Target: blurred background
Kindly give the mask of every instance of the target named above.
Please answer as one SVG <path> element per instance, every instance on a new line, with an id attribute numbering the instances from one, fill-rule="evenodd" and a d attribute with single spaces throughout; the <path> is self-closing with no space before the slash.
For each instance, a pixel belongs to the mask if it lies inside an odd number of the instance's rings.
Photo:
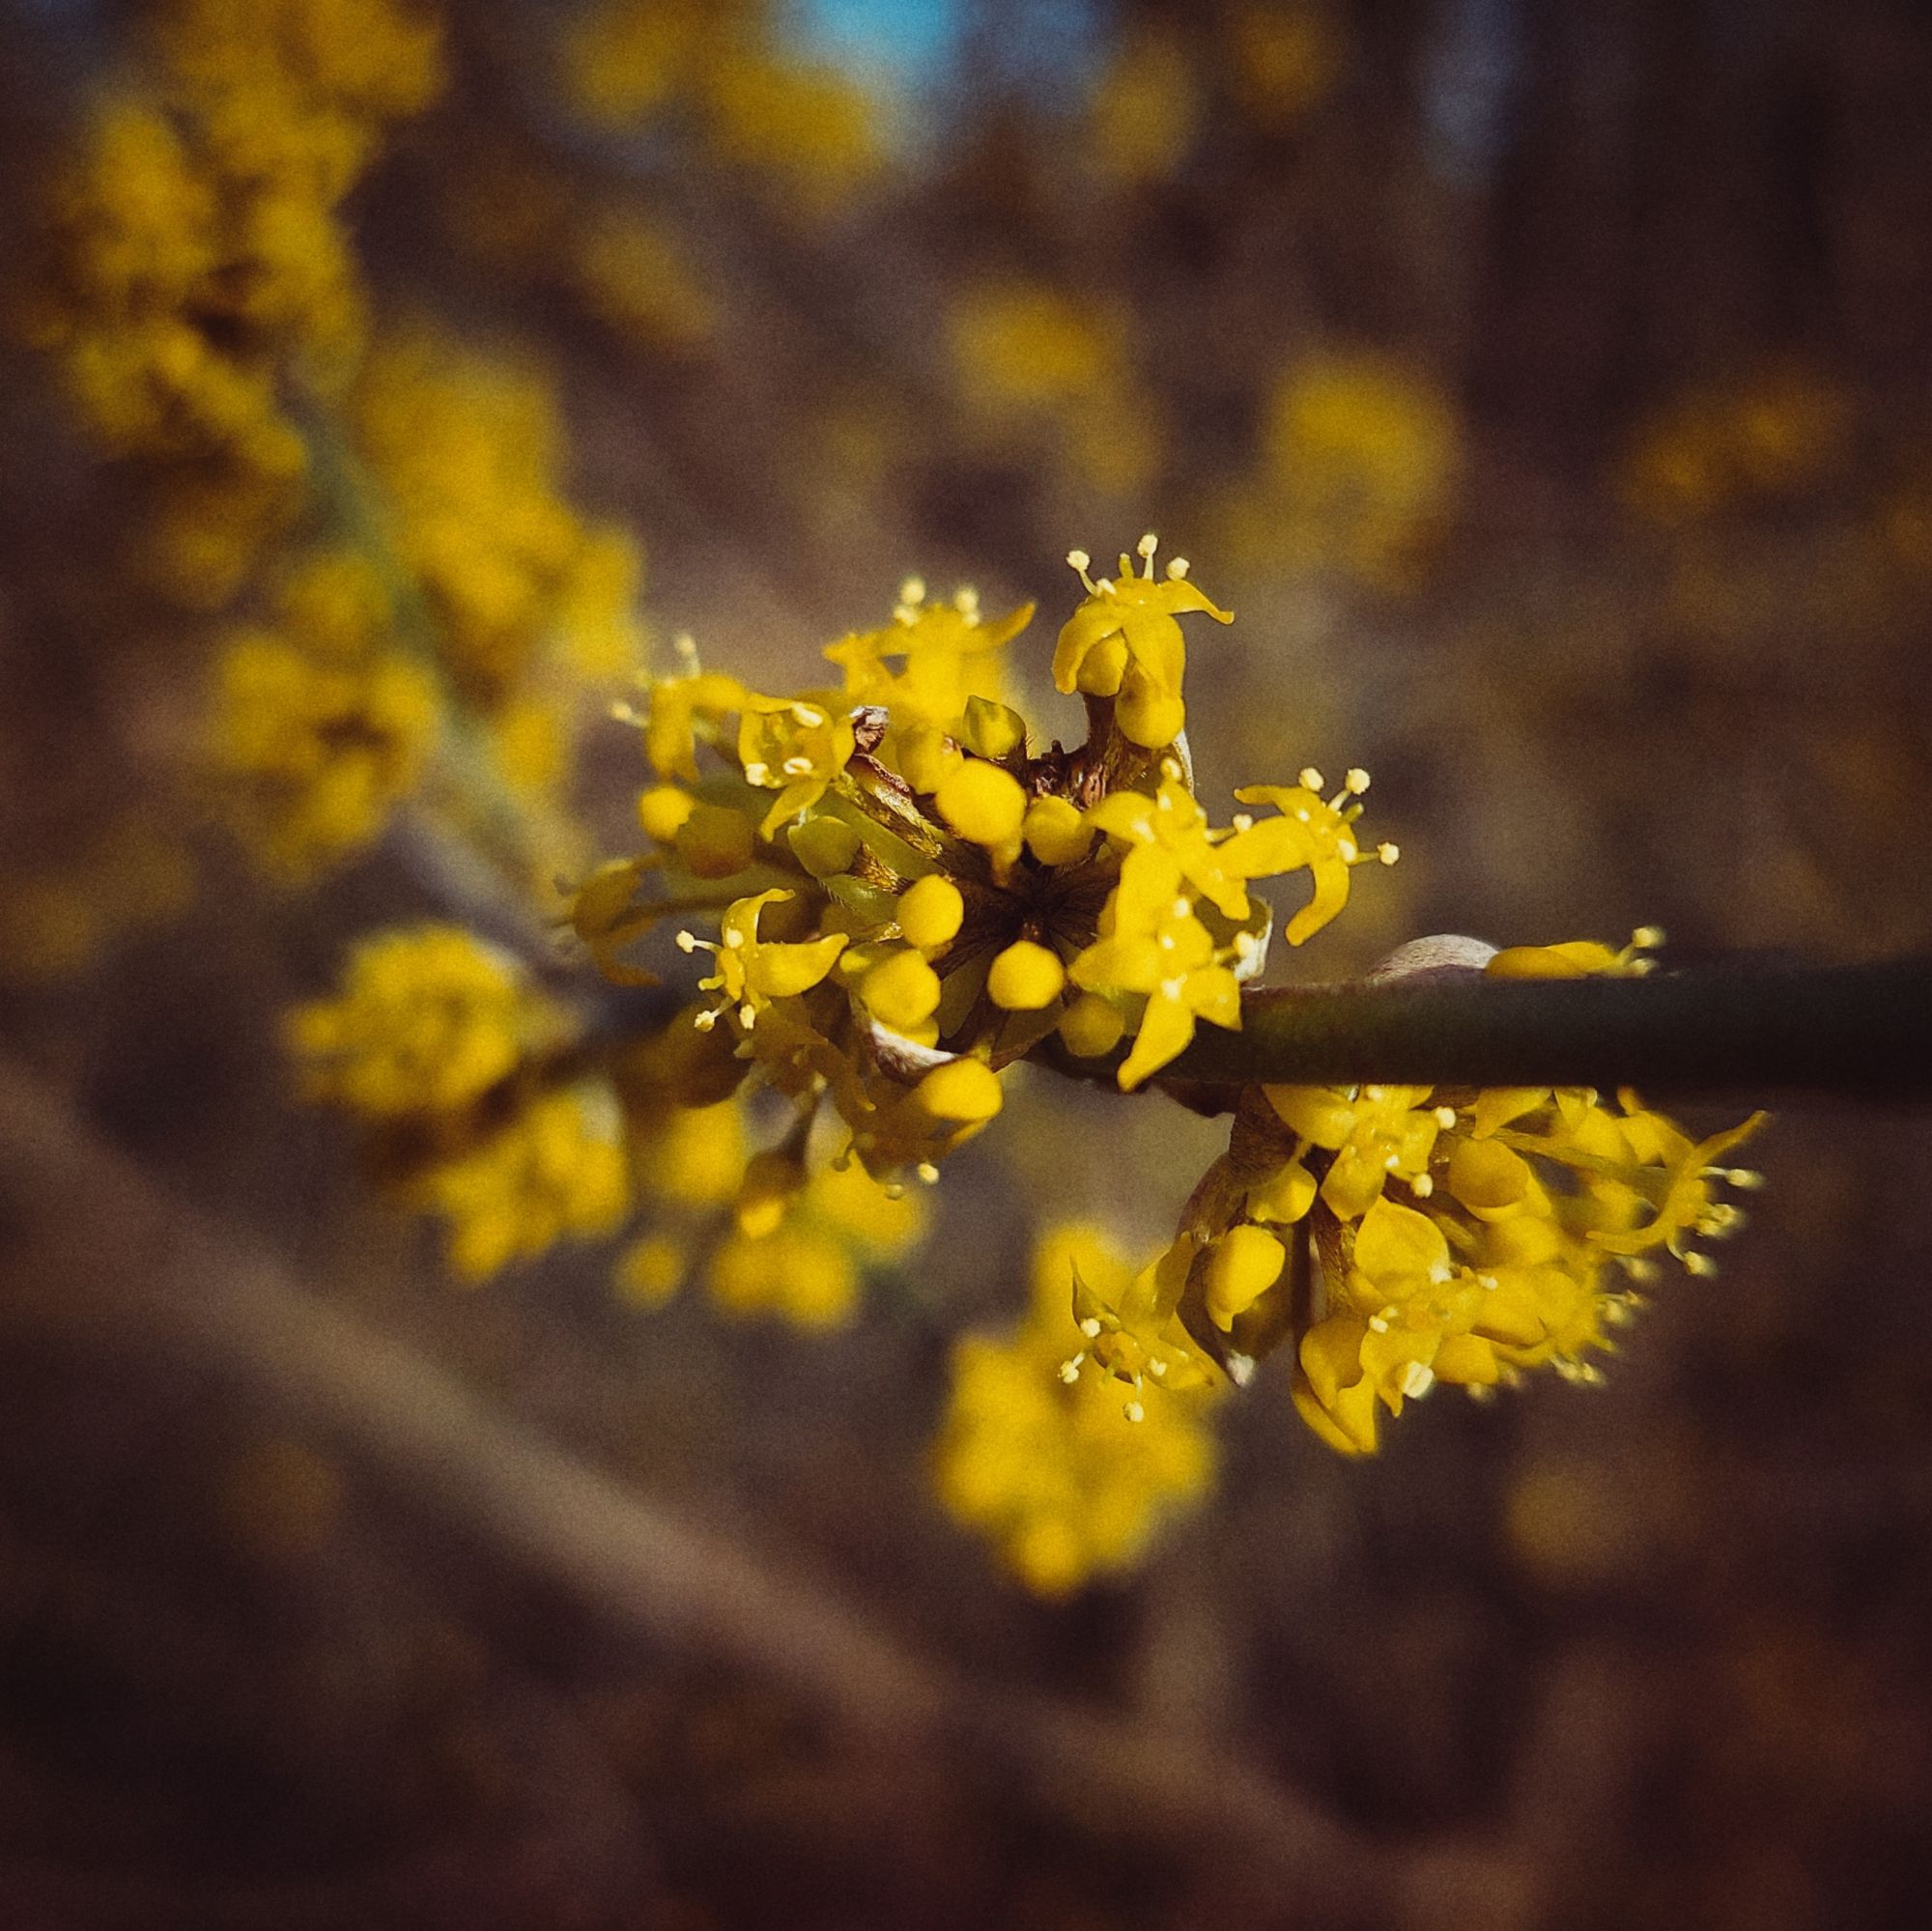
<path id="1" fill-rule="evenodd" d="M 1852 960 L 1931 948 L 1932 18 L 1906 0 L 599 0 L 3 2 L 0 17 L 0 1906 L 17 1926 L 1843 1926 L 1919 1922 L 1932 1856 L 1932 1417 L 1921 1299 L 1932 1272 L 1932 1122 L 1854 1103 L 1786 1109 L 1751 1151 L 1770 1182 L 1714 1281 L 1675 1281 L 1632 1333 L 1605 1386 L 1418 1408 L 1374 1462 L 1343 1463 L 1297 1425 L 1278 1371 L 1223 1410 L 1220 1486 L 1128 1576 L 1039 1602 L 934 1501 L 927 1466 L 954 1334 L 1016 1315 L 1039 1226 L 1078 1213 L 1142 1251 L 1163 1238 L 1218 1134 L 1177 1107 L 1030 1085 L 929 1203 L 932 1234 L 827 1335 L 613 1292 L 609 1247 L 570 1246 L 473 1289 L 454 1287 L 429 1232 L 374 1198 L 341 1125 L 296 1104 L 280 1025 L 372 925 L 427 916 L 539 932 L 591 854 L 632 849 L 639 760 L 607 702 L 690 631 L 709 663 L 782 686 L 845 631 L 883 623 L 905 575 L 1043 610 L 1013 660 L 1041 715 L 1071 546 L 1107 557 L 1153 527 L 1239 622 L 1195 649 L 1188 724 L 1210 810 L 1236 782 L 1367 765 L 1373 831 L 1405 853 L 1285 975 L 1343 977 L 1421 932 L 1539 943 L 1662 923 L 1681 956 L 1747 946 Z M 365 634 L 302 585 L 317 544 L 401 558 Z M 302 731 L 357 760 L 332 790 L 289 764 Z M 382 640 L 416 624 L 439 638 L 434 689 Z M 1708 1132 L 1758 1097 L 1721 1094 L 1686 1118 Z"/>

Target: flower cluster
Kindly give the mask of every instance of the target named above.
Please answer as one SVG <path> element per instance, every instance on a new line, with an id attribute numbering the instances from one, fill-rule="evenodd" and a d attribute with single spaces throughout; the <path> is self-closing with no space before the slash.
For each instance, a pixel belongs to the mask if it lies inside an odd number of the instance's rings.
<path id="1" fill-rule="evenodd" d="M 1366 772 L 1241 786 L 1230 823 L 1215 826 L 1196 795 L 1185 734 L 1183 617 L 1232 621 L 1149 536 L 1104 579 L 1074 552 L 1082 594 L 1057 637 L 1053 681 L 1086 707 L 1085 742 L 1040 746 L 1011 698 L 1004 655 L 1033 610 L 987 615 L 969 590 L 942 603 L 909 581 L 889 623 L 832 642 L 833 679 L 773 695 L 700 665 L 692 644 L 617 717 L 638 730 L 650 775 L 636 803 L 643 849 L 596 868 L 576 888 L 569 923 L 609 981 L 602 1008 L 575 1012 L 536 987 L 529 969 L 449 928 L 385 936 L 356 954 L 343 995 L 298 1013 L 293 1033 L 310 1093 L 357 1114 L 395 1198 L 447 1221 L 452 1264 L 473 1276 L 646 1211 L 616 1270 L 621 1295 L 648 1309 L 701 1272 L 720 1310 L 823 1329 L 851 1318 L 865 1274 L 897 1260 L 923 1232 L 922 1201 L 906 1190 L 1001 1112 L 1006 1072 L 1024 1060 L 1131 1091 L 1171 1077 L 1201 1023 L 1236 1030 L 1275 922 L 1259 882 L 1305 874 L 1283 937 L 1299 948 L 1345 909 L 1355 868 L 1397 854 L 1358 838 Z M 1701 1246 L 1741 1220 L 1718 1190 L 1757 1180 L 1725 1161 L 1758 1119 L 1698 1142 L 1634 1097 L 1569 1089 L 1242 1084 L 1214 1088 L 1231 1139 L 1182 1208 L 1175 1239 L 1136 1269 L 1091 1229 L 1060 1228 L 1041 1245 L 1031 1314 L 1006 1339 L 963 1339 L 934 1473 L 943 1505 L 990 1538 L 1028 1586 L 1054 1594 L 1134 1558 L 1165 1517 L 1211 1479 L 1210 1407 L 1279 1349 L 1300 1417 L 1338 1451 L 1373 1453 L 1382 1420 L 1443 1382 L 1482 1394 L 1541 1365 L 1584 1382 L 1662 1258 L 1708 1273 Z M 1644 974 L 1661 936 L 1646 927 L 1621 950 L 1589 943 L 1431 951 L 1429 967 L 1520 979 Z M 647 948 L 666 924 L 695 965 L 695 1001 L 666 1022 Z M 1407 947 L 1385 970 L 1424 970 Z"/>
<path id="2" fill-rule="evenodd" d="M 1285 936 L 1298 946 L 1342 909 L 1350 868 L 1372 858 L 1354 836 L 1364 773 L 1325 799 L 1318 773 L 1236 794 L 1264 810 L 1212 827 L 1189 785 L 1183 733 L 1184 613 L 1229 621 L 1175 562 L 1159 577 L 1151 536 L 1112 578 L 1093 580 L 1085 554 L 1073 555 L 1085 594 L 1061 632 L 1053 668 L 1058 686 L 1086 699 L 1091 737 L 1079 750 L 1036 749 L 1027 723 L 1003 700 L 1002 652 L 1032 611 L 987 618 L 970 591 L 939 604 L 911 582 L 890 624 L 830 646 L 844 685 L 768 696 L 695 662 L 652 684 L 639 724 L 658 780 L 639 800 L 650 850 L 603 868 L 579 893 L 577 930 L 610 965 L 664 916 L 715 908 L 718 937 L 680 931 L 679 945 L 708 959 L 698 1026 L 715 1029 L 808 1119 L 825 1106 L 838 1116 L 851 1150 L 878 1180 L 933 1176 L 938 1161 L 1000 1111 L 1002 1071 L 1029 1054 L 1118 1063 L 1118 1084 L 1130 1090 L 1180 1055 L 1200 1022 L 1238 1027 L 1240 983 L 1262 966 L 1273 914 L 1248 888 L 1259 879 L 1305 869 L 1313 885 Z"/>
<path id="3" fill-rule="evenodd" d="M 1611 1105 L 1588 1089 L 1459 1089 L 1370 1085 L 1344 1089 L 1265 1085 L 1242 1090 L 1227 1152 L 1198 1186 L 1163 1262 L 1169 1289 L 1149 1310 L 1104 1309 L 1090 1351 L 1099 1369 L 1139 1388 L 1149 1349 L 1181 1335 L 1237 1382 L 1278 1346 L 1292 1347 L 1295 1408 L 1324 1441 L 1350 1455 L 1376 1451 L 1380 1418 L 1445 1382 L 1482 1393 L 1542 1365 L 1583 1383 L 1600 1377 L 1588 1354 L 1608 1349 L 1664 1257 L 1695 1275 L 1713 1271 L 1711 1258 L 1689 1243 L 1724 1235 L 1743 1220 L 1739 1208 L 1717 1198 L 1717 1185 L 1755 1186 L 1757 1175 L 1722 1163 L 1762 1116 L 1697 1143 L 1626 1091 Z M 1560 966 L 1566 953 L 1601 951 L 1614 971 L 1623 955 L 1585 947 L 1534 949 Z"/>
<path id="4" fill-rule="evenodd" d="M 338 211 L 371 160 L 384 125 L 425 108 L 441 84 L 436 29 L 398 0 L 171 0 L 156 19 L 149 86 L 104 99 L 53 198 L 44 275 L 28 323 L 55 359 L 83 419 L 109 448 L 166 473 L 145 547 L 155 577 L 183 600 L 213 608 L 234 594 L 263 543 L 285 526 L 299 499 L 307 457 L 290 393 L 331 394 L 354 373 L 365 326 L 363 296 Z"/>
<path id="5" fill-rule="evenodd" d="M 1139 1401 L 1123 1406 L 1067 1357 L 1077 1332 L 1068 1310 L 1072 1293 L 1108 1305 L 1127 1301 L 1135 1292 L 1134 1270 L 1100 1230 L 1078 1223 L 1049 1228 L 1036 1248 L 1031 1312 L 1006 1338 L 967 1335 L 954 1348 L 952 1402 L 934 1451 L 934 1480 L 941 1501 L 958 1519 L 989 1536 L 1009 1568 L 1031 1588 L 1044 1595 L 1064 1595 L 1095 1575 L 1132 1565 L 1165 1519 L 1207 1493 L 1217 1461 L 1209 1422 L 1215 1383 L 1163 1368 Z"/>
<path id="6" fill-rule="evenodd" d="M 901 1256 L 923 1231 L 920 1202 L 891 1199 L 859 1168 L 818 1160 L 809 1172 L 802 1143 L 750 1157 L 738 1067 L 690 1019 L 604 1041 L 592 1037 L 583 1016 L 544 991 L 518 959 L 457 926 L 431 925 L 375 933 L 352 953 L 338 995 L 298 1008 L 287 1028 L 305 1098 L 345 1110 L 362 1126 L 368 1165 L 395 1203 L 446 1223 L 449 1264 L 464 1277 L 480 1280 L 566 1239 L 611 1235 L 639 1208 L 648 1225 L 618 1259 L 618 1290 L 635 1305 L 658 1306 L 701 1271 L 717 1305 L 732 1314 L 767 1313 L 812 1330 L 842 1324 L 855 1311 L 864 1272 Z"/>

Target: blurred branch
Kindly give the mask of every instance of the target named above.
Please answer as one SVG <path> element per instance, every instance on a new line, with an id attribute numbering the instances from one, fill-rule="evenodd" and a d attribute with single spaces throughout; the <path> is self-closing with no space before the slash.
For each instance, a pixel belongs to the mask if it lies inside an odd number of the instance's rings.
<path id="1" fill-rule="evenodd" d="M 135 1349 L 157 1373 L 214 1377 L 270 1403 L 294 1425 L 316 1429 L 418 1509 L 433 1509 L 509 1565 L 535 1573 L 619 1630 L 754 1671 L 847 1724 L 909 1768 L 956 1752 L 991 1789 L 1020 1782 L 1079 1825 L 1209 1843 L 1289 1886 L 1304 1906 L 1362 1904 L 1402 1880 L 1402 1854 L 1365 1842 L 1241 1760 L 1195 1740 L 1096 1711 L 956 1677 L 882 1631 L 830 1589 L 680 1518 L 490 1408 L 440 1366 L 326 1302 L 265 1255 L 180 1200 L 92 1133 L 34 1077 L 0 1060 L 0 1219 L 15 1245 L 0 1323 L 13 1330 L 94 1333 L 118 1351 Z"/>
<path id="2" fill-rule="evenodd" d="M 1649 1096 L 1792 1092 L 1897 1099 L 1932 1098 L 1932 957 L 1851 966 L 1815 966 L 1742 958 L 1639 978 L 1510 980 L 1464 969 L 1378 982 L 1272 988 L 1245 994 L 1239 1033 L 1205 1028 L 1170 1071 L 1177 1081 L 1214 1085 L 1255 1082 L 1347 1084 L 1371 1080 L 1435 1085 L 1636 1087 Z"/>

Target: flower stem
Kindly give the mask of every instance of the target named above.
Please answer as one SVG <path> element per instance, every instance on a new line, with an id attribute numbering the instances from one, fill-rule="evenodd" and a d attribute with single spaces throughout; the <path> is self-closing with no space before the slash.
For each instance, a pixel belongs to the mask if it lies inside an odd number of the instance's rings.
<path id="1" fill-rule="evenodd" d="M 1440 1085 L 1634 1086 L 1650 1096 L 1791 1092 L 1898 1099 L 1932 1098 L 1932 956 L 1851 966 L 1820 966 L 1746 956 L 1634 979 L 1507 980 L 1461 969 L 1379 983 L 1354 982 L 1252 991 L 1243 996 L 1241 1031 L 1204 1030 L 1168 1073 L 1176 1081 L 1220 1086 L 1261 1082 L 1332 1085 L 1376 1081 Z"/>

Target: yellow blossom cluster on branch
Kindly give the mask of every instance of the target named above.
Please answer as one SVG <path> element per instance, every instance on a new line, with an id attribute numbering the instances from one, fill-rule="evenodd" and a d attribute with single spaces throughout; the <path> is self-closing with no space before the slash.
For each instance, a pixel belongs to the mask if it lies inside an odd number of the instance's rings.
<path id="1" fill-rule="evenodd" d="M 188 603 L 213 608 L 235 593 L 259 549 L 296 513 L 307 462 L 297 397 L 336 394 L 355 369 L 366 326 L 365 302 L 340 210 L 390 122 L 422 111 L 441 85 L 436 24 L 400 0 L 169 0 L 155 18 L 144 78 L 101 99 L 52 198 L 43 274 L 28 317 L 31 332 L 53 355 L 83 419 L 112 451 L 161 472 L 146 556 L 159 582 Z"/>
<path id="2" fill-rule="evenodd" d="M 540 987 L 526 963 L 459 926 L 434 924 L 374 933 L 352 953 L 338 993 L 292 1012 L 287 1033 L 305 1098 L 341 1109 L 360 1124 L 368 1166 L 392 1201 L 444 1222 L 449 1265 L 464 1278 L 482 1279 L 565 1240 L 611 1236 L 640 1212 L 645 1226 L 618 1260 L 617 1286 L 632 1303 L 655 1307 L 701 1272 L 719 1308 L 732 1314 L 771 1314 L 809 1330 L 836 1326 L 852 1318 L 865 1273 L 904 1254 L 923 1231 L 919 1202 L 890 1199 L 858 1166 L 806 1168 L 801 1146 L 751 1156 L 739 1087 L 742 1069 L 683 1016 L 596 1037 L 584 1014 Z"/>
<path id="3" fill-rule="evenodd" d="M 1158 575 L 1152 537 L 1097 582 L 1076 553 L 1084 595 L 1059 636 L 1055 682 L 1084 698 L 1094 729 L 1080 750 L 1037 746 L 1024 720 L 1001 699 L 1001 653 L 1032 612 L 986 618 L 970 591 L 939 604 L 910 582 L 891 623 L 829 647 L 844 684 L 767 696 L 693 662 L 650 686 L 640 730 L 657 778 L 639 802 L 649 849 L 596 873 L 578 896 L 578 931 L 609 964 L 662 919 L 715 908 L 718 937 L 680 931 L 679 945 L 705 960 L 699 1026 L 716 1029 L 807 1117 L 829 1107 L 866 1168 L 886 1182 L 923 1174 L 1000 1111 L 1004 1068 L 1043 1049 L 1095 1062 L 1126 1042 L 1117 1078 L 1128 1090 L 1181 1053 L 1200 1022 L 1237 1027 L 1240 984 L 1264 960 L 1273 913 L 1248 887 L 1261 878 L 1306 870 L 1312 895 L 1286 933 L 1298 946 L 1342 909 L 1351 867 L 1372 859 L 1354 836 L 1362 774 L 1324 800 L 1317 774 L 1240 795 L 1266 809 L 1213 828 L 1185 777 L 1182 614 L 1228 619 L 1175 562 Z"/>
<path id="4" fill-rule="evenodd" d="M 952 1400 L 934 1450 L 934 1481 L 941 1502 L 955 1518 L 989 1537 L 1005 1562 L 1029 1587 L 1043 1595 L 1062 1596 L 1096 1575 L 1127 1567 L 1138 1559 L 1164 1519 L 1208 1492 L 1217 1462 L 1209 1419 L 1216 1385 L 1204 1375 L 1184 1377 L 1179 1357 L 1129 1407 L 1071 1363 L 1081 1338 L 1070 1312 L 1076 1292 L 1109 1305 L 1124 1302 L 1134 1292 L 1134 1271 L 1100 1228 L 1067 1222 L 1043 1233 L 1035 1254 L 1030 1312 L 1005 1338 L 971 1334 L 954 1346 Z"/>

